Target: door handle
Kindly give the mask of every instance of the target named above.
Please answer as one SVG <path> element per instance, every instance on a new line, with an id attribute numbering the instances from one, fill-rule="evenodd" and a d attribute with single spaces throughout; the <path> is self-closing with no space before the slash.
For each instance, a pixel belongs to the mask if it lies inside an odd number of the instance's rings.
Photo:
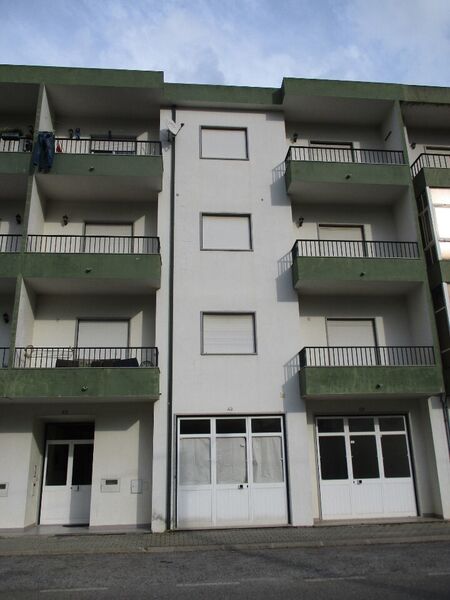
<path id="1" fill-rule="evenodd" d="M 243 484 L 239 484 L 238 489 L 244 489 L 244 485 Z"/>
<path id="2" fill-rule="evenodd" d="M 360 485 L 362 484 L 362 480 L 360 479 L 356 480 L 354 480 L 354 484 L 359 485 Z"/>

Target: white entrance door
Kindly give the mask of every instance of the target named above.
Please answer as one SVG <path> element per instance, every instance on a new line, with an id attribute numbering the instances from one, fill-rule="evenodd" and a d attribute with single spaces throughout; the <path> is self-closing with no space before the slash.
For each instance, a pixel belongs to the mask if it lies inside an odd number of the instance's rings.
<path id="1" fill-rule="evenodd" d="M 322 519 L 334 519 L 413 516 L 417 514 L 407 434 L 404 416 L 381 416 L 379 417 L 321 417 L 317 419 L 317 436 L 319 463 Z"/>
<path id="2" fill-rule="evenodd" d="M 287 501 L 283 443 L 283 426 L 281 417 L 235 417 L 225 418 L 179 419 L 178 456 L 177 522 L 179 527 L 209 527 L 213 525 L 287 524 Z"/>
<path id="3" fill-rule="evenodd" d="M 54 524 L 69 525 L 89 523 L 92 476 L 93 440 L 52 440 L 47 442 L 44 469 L 44 480 L 42 492 L 40 523 L 45 525 Z"/>

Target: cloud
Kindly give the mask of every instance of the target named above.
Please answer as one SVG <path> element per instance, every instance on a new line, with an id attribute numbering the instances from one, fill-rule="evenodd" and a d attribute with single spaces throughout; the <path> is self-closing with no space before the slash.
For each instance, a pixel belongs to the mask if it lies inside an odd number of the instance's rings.
<path id="1" fill-rule="evenodd" d="M 83 0 L 47 0 L 45 9 L 30 16 L 30 0 L 0 0 L 0 10 L 4 16 L 0 41 L 0 61 L 15 64 L 38 64 L 152 70 L 164 70 L 166 81 L 244 85 L 279 86 L 283 76 L 445 84 L 448 71 L 450 16 L 447 0 L 343 0 L 283 0 L 277 3 L 272 0 Z"/>

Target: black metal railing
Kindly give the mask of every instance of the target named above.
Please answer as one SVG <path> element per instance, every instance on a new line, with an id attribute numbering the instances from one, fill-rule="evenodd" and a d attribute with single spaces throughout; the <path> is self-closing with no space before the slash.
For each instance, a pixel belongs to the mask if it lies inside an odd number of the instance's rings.
<path id="1" fill-rule="evenodd" d="M 436 365 L 434 349 L 432 346 L 363 346 L 329 347 L 304 347 L 299 354 L 299 361 L 300 367 L 350 367 L 363 366 L 367 367 L 376 366 L 432 366 Z"/>
<path id="2" fill-rule="evenodd" d="M 20 251 L 21 235 L 16 235 L 4 234 L 0 236 L 0 253 L 15 253 Z"/>
<path id="3" fill-rule="evenodd" d="M 292 250 L 292 254 L 293 260 L 298 257 L 334 257 L 357 258 L 366 258 L 415 259 L 419 259 L 419 247 L 417 242 L 375 241 L 339 240 L 296 240 Z"/>
<path id="4" fill-rule="evenodd" d="M 9 355 L 9 347 L 0 347 L 0 368 L 6 368 L 8 367 Z"/>
<path id="5" fill-rule="evenodd" d="M 419 173 L 422 168 L 439 168 L 450 169 L 450 154 L 428 153 L 421 153 L 411 167 L 412 176 L 415 177 Z"/>
<path id="6" fill-rule="evenodd" d="M 326 162 L 350 163 L 373 164 L 398 165 L 405 165 L 405 161 L 403 151 L 374 149 L 361 149 L 332 146 L 291 146 L 287 153 L 285 161 L 303 161 Z"/>
<path id="7" fill-rule="evenodd" d="M 123 155 L 148 156 L 161 156 L 161 141 L 155 141 L 128 140 L 109 138 L 101 139 L 77 139 L 73 138 L 57 137 L 55 140 L 55 153 L 79 154 L 100 154 Z"/>
<path id="8" fill-rule="evenodd" d="M 160 242 L 158 237 L 122 236 L 104 236 L 58 235 L 27 235 L 26 251 L 37 253 L 82 253 L 105 254 L 160 254 Z"/>
<path id="9" fill-rule="evenodd" d="M 158 349 L 154 347 L 107 347 L 103 348 L 83 347 L 35 347 L 29 346 L 15 349 L 14 362 L 14 367 L 19 368 L 90 367 L 158 367 Z"/>
<path id="10" fill-rule="evenodd" d="M 21 136 L 5 136 L 1 135 L 0 138 L 0 152 L 17 152 L 31 152 L 33 143 L 31 139 L 27 137 Z"/>

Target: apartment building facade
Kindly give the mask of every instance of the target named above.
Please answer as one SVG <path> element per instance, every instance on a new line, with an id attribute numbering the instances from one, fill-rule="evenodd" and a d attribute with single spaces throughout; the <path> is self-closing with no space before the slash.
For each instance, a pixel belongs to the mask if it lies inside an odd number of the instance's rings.
<path id="1" fill-rule="evenodd" d="M 446 391 L 449 324 L 444 206 L 449 199 L 450 95 L 448 89 L 393 85 L 285 79 L 279 89 L 164 83 L 163 73 L 127 71 L 0 66 L 0 361 L 0 529 L 16 529 L 41 524 L 84 524 L 93 527 L 152 526 L 152 530 L 255 525 L 311 525 L 317 520 L 450 516 L 450 469 Z"/>

